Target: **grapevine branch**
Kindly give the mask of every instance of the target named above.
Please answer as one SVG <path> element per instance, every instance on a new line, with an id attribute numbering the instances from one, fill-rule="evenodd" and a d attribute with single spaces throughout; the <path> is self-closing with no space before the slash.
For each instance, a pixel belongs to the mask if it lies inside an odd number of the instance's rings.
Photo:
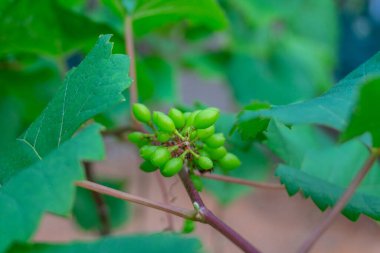
<path id="1" fill-rule="evenodd" d="M 92 182 L 86 180 L 84 181 L 80 181 L 76 182 L 76 186 L 83 188 L 99 193 L 128 201 L 129 202 L 142 205 L 148 207 L 159 210 L 187 219 L 200 222 L 204 222 L 200 217 L 195 214 L 197 214 L 194 210 L 190 210 L 171 205 L 166 204 L 150 200 L 117 190 Z"/>
<path id="2" fill-rule="evenodd" d="M 267 189 L 272 189 L 277 190 L 286 189 L 283 185 L 275 183 L 270 183 L 258 182 L 237 178 L 226 176 L 214 174 L 208 174 L 196 173 L 196 175 L 209 179 L 214 180 L 237 184 L 244 185 L 252 187 Z"/>
<path id="3" fill-rule="evenodd" d="M 204 222 L 208 224 L 218 231 L 230 240 L 237 246 L 245 252 L 248 253 L 260 253 L 257 249 L 233 229 L 227 225 L 210 211 L 205 205 L 201 197 L 198 192 L 195 188 L 190 178 L 188 173 L 184 167 L 179 173 L 182 182 L 185 187 L 188 194 L 195 207 L 203 218 Z"/>
<path id="4" fill-rule="evenodd" d="M 95 202 L 96 208 L 100 223 L 100 234 L 104 236 L 110 234 L 111 232 L 111 227 L 109 217 L 109 211 L 104 199 L 99 193 L 92 191 L 92 196 Z M 95 180 L 93 172 L 93 168 L 91 163 L 85 162 L 84 165 L 86 177 L 88 181 L 94 182 Z"/>
<path id="5" fill-rule="evenodd" d="M 342 196 L 331 211 L 327 216 L 315 229 L 311 234 L 309 238 L 302 244 L 297 253 L 305 253 L 310 251 L 313 246 L 322 235 L 328 228 L 343 209 L 350 199 L 361 182 L 373 165 L 379 155 L 378 151 L 370 153 L 371 154 L 363 166 Z"/>

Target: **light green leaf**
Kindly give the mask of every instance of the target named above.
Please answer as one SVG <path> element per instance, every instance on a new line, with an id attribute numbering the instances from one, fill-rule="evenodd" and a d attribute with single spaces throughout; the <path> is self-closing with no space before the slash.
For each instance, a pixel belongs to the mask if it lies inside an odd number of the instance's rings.
<path id="1" fill-rule="evenodd" d="M 110 237 L 92 242 L 76 242 L 69 244 L 40 244 L 20 246 L 16 246 L 7 253 L 17 253 L 21 252 L 26 253 L 72 253 L 76 252 L 85 253 L 118 253 L 122 252 L 135 253 L 167 253 L 171 252 L 192 253 L 203 253 L 204 251 L 199 240 L 194 238 L 188 238 L 172 234 L 154 234 L 150 235 L 138 235 L 130 236 Z"/>
<path id="2" fill-rule="evenodd" d="M 328 126 L 340 130 L 347 126 L 347 121 L 357 96 L 358 89 L 363 82 L 371 77 L 380 73 L 380 53 L 378 53 L 343 79 L 326 93 L 319 97 L 307 101 L 281 106 L 272 106 L 272 108 L 268 110 L 252 111 L 245 111 L 238 122 L 245 122 L 258 117 L 267 118 L 273 118 L 286 124 L 318 124 Z"/>
<path id="3" fill-rule="evenodd" d="M 360 135 L 366 132 L 370 132 L 372 136 L 372 142 L 374 147 L 380 147 L 380 112 L 379 108 L 380 94 L 380 78 L 376 78 L 366 82 L 360 91 L 359 99 L 356 105 L 347 127 L 344 131 L 342 135 L 342 140 L 347 140 Z"/>
<path id="4" fill-rule="evenodd" d="M 127 56 L 111 54 L 112 46 L 108 36 L 101 36 L 94 48 L 80 65 L 69 72 L 62 86 L 38 119 L 19 138 L 9 145 L 7 150 L 0 155 L 0 179 L 1 183 L 0 194 L 0 235 L 0 252 L 2 252 L 15 241 L 23 241 L 28 239 L 34 232 L 44 211 L 62 215 L 67 215 L 73 203 L 74 191 L 74 181 L 82 179 L 83 175 L 80 164 L 80 160 L 98 160 L 104 157 L 99 125 L 95 125 L 88 128 L 71 138 L 80 126 L 95 115 L 118 103 L 122 99 L 121 92 L 128 87 L 129 80 L 128 76 L 129 62 Z"/>

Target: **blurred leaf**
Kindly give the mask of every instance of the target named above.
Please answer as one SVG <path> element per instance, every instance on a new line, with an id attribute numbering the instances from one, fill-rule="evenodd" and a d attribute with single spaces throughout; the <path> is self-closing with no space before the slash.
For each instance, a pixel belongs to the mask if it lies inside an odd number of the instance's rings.
<path id="1" fill-rule="evenodd" d="M 0 35 L 0 54 L 25 52 L 38 54 L 61 55 L 79 49 L 89 50 L 95 42 L 100 33 L 112 33 L 112 30 L 106 25 L 96 23 L 87 18 L 62 7 L 57 0 L 43 0 L 36 4 L 32 1 L 26 0 L 5 0 L 0 2 L 0 30 L 2 31 Z"/>
<path id="2" fill-rule="evenodd" d="M 226 64 L 227 77 L 239 102 L 245 104 L 257 99 L 275 104 L 284 104 L 312 97 L 327 89 L 330 85 L 335 59 L 335 53 L 337 37 L 337 24 L 335 7 L 331 0 L 314 1 L 310 0 L 292 0 L 283 2 L 258 0 L 227 0 L 223 2 L 231 23 L 231 58 Z"/>
<path id="3" fill-rule="evenodd" d="M 109 237 L 91 242 L 76 242 L 69 244 L 42 244 L 42 243 L 31 245 L 21 245 L 13 247 L 8 253 L 17 253 L 21 252 L 26 253 L 72 253 L 76 252 L 87 253 L 118 253 L 122 252 L 137 253 L 163 253 L 176 252 L 180 249 L 181 253 L 204 253 L 201 243 L 198 239 L 192 238 L 188 238 L 172 234 L 154 234 L 150 235 L 139 235 L 129 236 Z"/>
<path id="4" fill-rule="evenodd" d="M 380 94 L 380 78 L 376 78 L 368 81 L 364 84 L 360 91 L 359 99 L 356 105 L 347 127 L 344 131 L 342 135 L 342 139 L 347 140 L 360 135 L 366 132 L 370 132 L 372 136 L 372 142 L 374 147 L 380 147 L 380 112 L 379 108 Z"/>
<path id="5" fill-rule="evenodd" d="M 100 37 L 94 48 L 78 67 L 71 70 L 57 93 L 40 116 L 20 137 L 9 144 L 8 149 L 1 153 L 0 162 L 2 168 L 0 172 L 0 217 L 1 221 L 0 226 L 0 252 L 4 252 L 14 241 L 21 242 L 27 240 L 36 229 L 43 213 L 48 212 L 61 215 L 68 215 L 74 200 L 74 182 L 83 178 L 83 173 L 79 161 L 86 160 L 98 160 L 104 157 L 103 145 L 99 125 L 94 125 L 89 127 L 72 137 L 81 125 L 95 115 L 117 103 L 122 99 L 121 92 L 128 87 L 129 80 L 128 76 L 129 62 L 125 55 L 112 55 L 112 45 L 109 41 L 110 35 Z"/>
<path id="6" fill-rule="evenodd" d="M 211 29 L 224 29 L 227 25 L 227 21 L 222 10 L 220 8 L 215 0 L 138 0 L 136 8 L 133 14 L 134 30 L 136 35 L 140 36 L 149 32 L 155 29 L 160 28 L 166 25 L 176 23 L 184 19 L 195 25 L 203 25 L 207 26 Z"/>
<path id="7" fill-rule="evenodd" d="M 177 90 L 175 76 L 175 69 L 171 63 L 159 57 L 155 56 L 147 57 L 138 60 L 137 65 L 137 71 L 139 96 L 141 100 L 145 102 L 154 101 L 173 102 L 177 102 Z"/>
<path id="8" fill-rule="evenodd" d="M 73 214 L 76 221 L 80 227 L 86 230 L 98 230 L 101 226 L 98 213 L 95 211 L 97 207 L 92 193 L 85 189 L 77 188 L 76 193 L 76 198 L 74 203 Z M 102 198 L 103 198 L 108 210 L 108 217 L 110 221 L 111 228 L 116 228 L 122 226 L 126 222 L 130 215 L 127 203 L 126 201 L 108 196 L 103 195 Z M 124 181 L 106 180 L 98 183 L 114 189 L 121 190 L 124 184 Z"/>
<path id="9" fill-rule="evenodd" d="M 326 93 L 319 97 L 307 101 L 281 106 L 272 106 L 271 109 L 256 111 L 245 111 L 239 119 L 239 123 L 249 121 L 258 117 L 265 118 L 273 118 L 286 124 L 318 124 L 328 126 L 340 130 L 346 127 L 348 118 L 351 112 L 359 88 L 363 81 L 368 79 L 372 76 L 380 73 L 380 53 L 378 53 L 343 79 Z"/>

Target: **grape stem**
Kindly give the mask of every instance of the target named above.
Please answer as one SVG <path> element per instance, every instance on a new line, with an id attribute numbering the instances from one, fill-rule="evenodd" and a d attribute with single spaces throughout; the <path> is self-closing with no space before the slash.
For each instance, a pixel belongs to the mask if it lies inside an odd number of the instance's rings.
<path id="1" fill-rule="evenodd" d="M 259 182 L 252 181 L 248 180 L 226 176 L 214 174 L 210 174 L 195 172 L 196 175 L 199 176 L 209 179 L 214 180 L 237 184 L 244 185 L 252 187 L 265 189 L 282 190 L 286 188 L 282 185 L 277 183 Z"/>
<path id="2" fill-rule="evenodd" d="M 200 155 L 199 157 L 199 154 L 195 153 L 192 149 L 188 149 L 188 150 L 195 158 L 199 159 Z"/>
<path id="3" fill-rule="evenodd" d="M 181 132 L 180 134 L 176 128 L 174 131 L 174 132 L 183 142 L 185 139 L 185 137 L 181 135 Z"/>
<path id="4" fill-rule="evenodd" d="M 155 209 L 159 210 L 178 216 L 182 218 L 200 222 L 204 223 L 203 219 L 197 215 L 197 211 L 181 208 L 173 205 L 161 203 L 144 198 L 131 194 L 122 191 L 116 190 L 106 186 L 85 180 L 83 181 L 79 181 L 74 184 L 79 187 L 95 192 L 110 196 L 127 201 L 133 203 L 138 204 Z"/>
<path id="5" fill-rule="evenodd" d="M 238 247 L 246 253 L 258 253 L 261 252 L 257 249 L 250 243 L 234 230 L 226 224 L 211 212 L 205 205 L 200 195 L 194 186 L 189 176 L 187 169 L 183 168 L 179 173 L 182 182 L 188 194 L 188 195 L 200 216 L 203 217 L 204 222 L 208 224 L 221 233 Z"/>

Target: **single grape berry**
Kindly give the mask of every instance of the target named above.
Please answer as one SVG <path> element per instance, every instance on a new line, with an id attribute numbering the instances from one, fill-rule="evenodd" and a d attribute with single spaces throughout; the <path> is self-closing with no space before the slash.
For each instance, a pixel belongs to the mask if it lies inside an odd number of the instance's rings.
<path id="1" fill-rule="evenodd" d="M 135 103 L 134 105 L 133 103 L 132 110 L 133 114 L 137 120 L 143 123 L 147 123 L 150 122 L 151 118 L 151 113 L 149 109 L 144 105 L 139 103 Z"/>
<path id="2" fill-rule="evenodd" d="M 201 192 L 203 188 L 203 184 L 199 176 L 193 175 L 191 175 L 190 178 L 194 185 L 194 186 L 198 192 Z"/>
<path id="3" fill-rule="evenodd" d="M 173 120 L 162 112 L 155 111 L 154 113 L 153 111 L 153 121 L 156 126 L 161 130 L 165 132 L 169 132 L 170 133 L 174 131 L 175 130 L 175 126 Z"/>
<path id="4" fill-rule="evenodd" d="M 216 108 L 208 108 L 201 111 L 195 116 L 194 121 L 194 127 L 197 129 L 205 129 L 215 124 L 219 116 L 219 110 Z"/>
<path id="5" fill-rule="evenodd" d="M 227 153 L 227 151 L 225 147 L 223 146 L 221 146 L 217 148 L 211 148 L 207 146 L 205 146 L 205 151 L 209 154 L 210 158 L 214 160 L 218 160 L 225 156 Z"/>
<path id="6" fill-rule="evenodd" d="M 231 170 L 235 169 L 241 165 L 241 162 L 237 156 L 231 153 L 227 153 L 225 156 L 218 161 L 221 168 L 227 170 Z"/>
<path id="7" fill-rule="evenodd" d="M 144 162 L 140 164 L 140 169 L 145 172 L 149 172 L 147 173 L 155 171 L 159 168 L 155 166 L 150 162 L 148 161 L 144 161 Z"/>
<path id="8" fill-rule="evenodd" d="M 157 135 L 157 140 L 160 142 L 166 142 L 171 139 L 171 135 L 167 133 L 163 132 L 158 132 Z"/>
<path id="9" fill-rule="evenodd" d="M 194 221 L 186 219 L 183 224 L 182 233 L 188 234 L 189 233 L 193 232 L 195 228 L 196 225 Z"/>
<path id="10" fill-rule="evenodd" d="M 214 134 L 211 136 L 205 139 L 204 142 L 207 145 L 212 148 L 217 148 L 224 145 L 225 141 L 225 138 L 223 134 L 221 133 L 217 133 L 219 134 Z"/>
<path id="11" fill-rule="evenodd" d="M 197 132 L 197 136 L 202 140 L 205 139 L 209 137 L 215 133 L 215 126 L 213 125 L 209 127 L 204 129 L 199 129 L 195 132 Z"/>
<path id="12" fill-rule="evenodd" d="M 150 158 L 156 150 L 157 148 L 157 146 L 146 145 L 140 148 L 140 156 L 145 159 L 147 160 L 150 159 Z"/>
<path id="13" fill-rule="evenodd" d="M 150 159 L 151 162 L 154 166 L 161 167 L 171 158 L 171 154 L 169 150 L 167 148 L 163 147 L 158 147 L 154 153 L 152 155 Z"/>
<path id="14" fill-rule="evenodd" d="M 187 117 L 185 126 L 193 126 L 194 120 L 196 116 L 200 111 L 201 110 L 197 110 L 193 112 Z"/>
<path id="15" fill-rule="evenodd" d="M 133 132 L 127 135 L 129 136 L 127 137 L 130 142 L 136 144 L 138 146 L 140 146 L 145 143 L 145 134 L 144 134 L 141 132 Z"/>
<path id="16" fill-rule="evenodd" d="M 197 161 L 197 162 L 199 166 L 202 170 L 209 170 L 213 168 L 213 163 L 211 159 L 205 156 L 200 156 Z"/>
<path id="17" fill-rule="evenodd" d="M 169 160 L 160 171 L 163 176 L 166 177 L 171 177 L 178 173 L 182 168 L 183 166 L 183 161 L 181 158 L 177 157 Z"/>
<path id="18" fill-rule="evenodd" d="M 185 123 L 185 117 L 183 113 L 179 110 L 175 108 L 171 108 L 169 111 L 168 116 L 172 119 L 174 123 L 176 128 L 179 129 L 183 127 L 184 127 Z"/>

